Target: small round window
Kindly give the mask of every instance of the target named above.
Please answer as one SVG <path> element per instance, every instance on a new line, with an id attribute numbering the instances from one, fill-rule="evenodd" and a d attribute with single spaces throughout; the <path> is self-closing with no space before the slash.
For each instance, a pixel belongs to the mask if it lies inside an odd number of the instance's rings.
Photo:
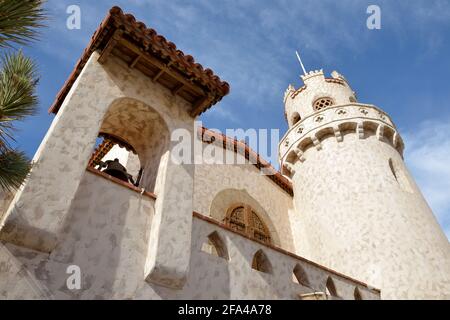
<path id="1" fill-rule="evenodd" d="M 317 111 L 324 109 L 333 105 L 334 104 L 332 99 L 328 97 L 323 97 L 316 100 L 313 105 L 314 110 Z"/>

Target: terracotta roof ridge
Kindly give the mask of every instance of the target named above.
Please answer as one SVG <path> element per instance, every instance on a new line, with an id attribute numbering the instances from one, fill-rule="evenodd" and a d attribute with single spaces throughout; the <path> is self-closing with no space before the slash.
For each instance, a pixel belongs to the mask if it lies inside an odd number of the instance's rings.
<path id="1" fill-rule="evenodd" d="M 293 195 L 293 190 L 291 182 L 277 170 L 266 160 L 256 152 L 244 141 L 240 141 L 235 138 L 229 137 L 222 133 L 211 130 L 203 126 L 198 127 L 197 133 L 200 135 L 202 142 L 207 143 L 221 142 L 221 146 L 225 149 L 228 149 L 242 155 L 260 170 L 263 168 L 272 174 L 266 175 L 291 196 Z M 209 140 L 205 141 L 204 136 L 208 134 Z M 213 141 L 210 141 L 211 136 L 215 138 Z M 231 150 L 230 147 L 234 147 Z"/>
<path id="2" fill-rule="evenodd" d="M 129 42 L 146 55 L 155 56 L 166 64 L 166 69 L 170 66 L 184 78 L 186 82 L 193 84 L 204 90 L 203 94 L 198 101 L 192 102 L 196 110 L 193 110 L 195 116 L 200 114 L 222 99 L 230 90 L 230 86 L 226 81 L 222 81 L 210 68 L 205 68 L 199 63 L 195 62 L 194 58 L 190 55 L 186 54 L 179 50 L 173 42 L 169 41 L 163 36 L 158 34 L 155 29 L 149 28 L 143 22 L 139 21 L 131 14 L 125 14 L 119 6 L 113 6 L 94 33 L 89 43 L 76 63 L 74 68 L 57 95 L 55 100 L 48 112 L 57 113 L 61 106 L 65 98 L 92 54 L 93 52 L 98 50 L 102 52 L 107 51 L 112 38 L 118 37 L 122 41 Z"/>
<path id="3" fill-rule="evenodd" d="M 125 14 L 120 7 L 114 6 L 109 11 L 110 16 L 114 19 L 121 19 L 115 22 L 122 22 L 124 27 L 128 27 L 133 29 L 127 31 L 137 33 L 136 31 L 140 32 L 144 38 L 144 40 L 148 40 L 148 43 L 143 42 L 148 46 L 151 42 L 154 47 L 156 43 L 159 47 L 153 48 L 163 54 L 168 54 L 173 57 L 177 57 L 181 61 L 176 61 L 180 67 L 182 67 L 188 71 L 189 67 L 193 68 L 192 72 L 197 72 L 196 76 L 203 78 L 202 80 L 208 80 L 214 82 L 217 86 L 221 88 L 223 95 L 228 94 L 230 88 L 228 83 L 222 80 L 209 68 L 204 68 L 200 63 L 196 63 L 194 58 L 190 55 L 185 55 L 183 51 L 179 50 L 173 42 L 169 41 L 163 36 L 157 33 L 155 29 L 147 27 L 145 23 L 136 20 L 136 18 L 131 14 L 127 13 Z"/>

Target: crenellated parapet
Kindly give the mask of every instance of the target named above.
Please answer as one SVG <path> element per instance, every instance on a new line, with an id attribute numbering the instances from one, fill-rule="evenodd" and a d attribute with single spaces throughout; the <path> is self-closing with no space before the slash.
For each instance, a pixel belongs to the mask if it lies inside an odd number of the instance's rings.
<path id="1" fill-rule="evenodd" d="M 357 135 L 359 139 L 364 139 L 369 136 L 376 135 L 377 139 L 391 145 L 403 156 L 404 144 L 394 124 L 388 115 L 383 111 L 373 105 L 357 103 L 351 103 L 351 104 L 337 105 L 326 108 L 318 112 L 311 114 L 298 122 L 290 128 L 281 140 L 279 146 L 279 155 L 281 172 L 285 175 L 290 176 L 295 172 L 294 165 L 297 161 L 303 162 L 308 160 L 305 154 L 306 150 L 314 148 L 319 152 L 322 148 L 322 142 L 326 139 L 335 139 L 339 143 L 344 141 L 344 135 L 351 133 Z"/>
<path id="2" fill-rule="evenodd" d="M 330 78 L 325 77 L 323 70 L 315 70 L 301 76 L 304 85 L 296 90 L 291 84 L 286 91 L 284 97 L 285 112 L 287 121 L 290 127 L 294 126 L 298 121 L 316 112 L 325 107 L 333 105 L 339 105 L 356 102 L 356 97 L 355 93 L 348 84 L 347 80 L 343 76 L 337 72 L 333 71 Z"/>

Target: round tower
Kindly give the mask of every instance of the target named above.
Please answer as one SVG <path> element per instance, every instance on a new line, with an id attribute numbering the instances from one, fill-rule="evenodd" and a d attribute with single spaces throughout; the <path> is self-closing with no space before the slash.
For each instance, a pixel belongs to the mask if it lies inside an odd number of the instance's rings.
<path id="1" fill-rule="evenodd" d="M 279 143 L 280 168 L 283 174 L 292 180 L 296 213 L 298 230 L 293 230 L 296 234 L 299 253 L 317 262 L 381 289 L 382 299 L 450 298 L 450 244 L 405 165 L 403 158 L 404 144 L 393 122 L 385 112 L 373 105 L 358 103 L 355 94 L 343 76 L 334 71 L 327 79 L 322 70 L 311 72 L 301 77 L 305 85 L 297 90 L 290 84 L 284 96 L 285 112 L 290 128 Z"/>

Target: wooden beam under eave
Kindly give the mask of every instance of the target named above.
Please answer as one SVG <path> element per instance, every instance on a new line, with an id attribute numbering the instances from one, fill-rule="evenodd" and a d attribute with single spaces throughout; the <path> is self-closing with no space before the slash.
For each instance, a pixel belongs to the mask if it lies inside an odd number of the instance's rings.
<path id="1" fill-rule="evenodd" d="M 206 92 L 198 86 L 192 83 L 188 80 L 171 69 L 170 67 L 172 63 L 170 62 L 166 65 L 157 59 L 148 54 L 143 54 L 140 59 L 144 60 L 160 69 L 160 72 L 152 79 L 155 81 L 164 73 L 166 73 L 178 81 L 181 82 L 188 88 L 194 92 L 199 96 L 205 96 Z M 122 38 L 119 42 L 121 46 L 122 45 L 133 51 L 134 53 L 139 54 L 142 52 L 138 47 L 126 40 Z"/>
<path id="2" fill-rule="evenodd" d="M 173 96 L 174 95 L 177 95 L 183 88 L 185 86 L 184 84 L 180 82 L 180 84 L 175 87 L 172 91 Z"/>
<path id="3" fill-rule="evenodd" d="M 172 65 L 172 62 L 170 62 L 166 65 L 163 65 L 159 72 L 155 75 L 152 79 L 153 82 L 157 82 L 158 79 L 167 71 L 168 71 L 169 67 Z"/>
<path id="4" fill-rule="evenodd" d="M 140 55 L 137 55 L 135 59 L 130 63 L 129 67 L 132 69 L 133 69 L 138 62 L 142 56 L 142 54 L 138 54 Z"/>
<path id="5" fill-rule="evenodd" d="M 100 64 L 104 64 L 111 53 L 117 44 L 118 44 L 123 32 L 122 30 L 116 30 L 113 35 L 109 40 L 105 47 L 101 53 L 99 59 L 98 57 L 98 61 Z"/>
<path id="6" fill-rule="evenodd" d="M 205 96 L 201 98 L 194 103 L 192 108 L 190 112 L 190 114 L 192 117 L 196 117 L 197 116 L 203 111 L 206 106 L 212 102 L 212 98 L 209 96 Z"/>
<path id="7" fill-rule="evenodd" d="M 162 69 L 160 69 L 160 70 L 152 79 L 153 82 L 155 82 L 164 74 L 165 70 L 164 68 Z"/>

